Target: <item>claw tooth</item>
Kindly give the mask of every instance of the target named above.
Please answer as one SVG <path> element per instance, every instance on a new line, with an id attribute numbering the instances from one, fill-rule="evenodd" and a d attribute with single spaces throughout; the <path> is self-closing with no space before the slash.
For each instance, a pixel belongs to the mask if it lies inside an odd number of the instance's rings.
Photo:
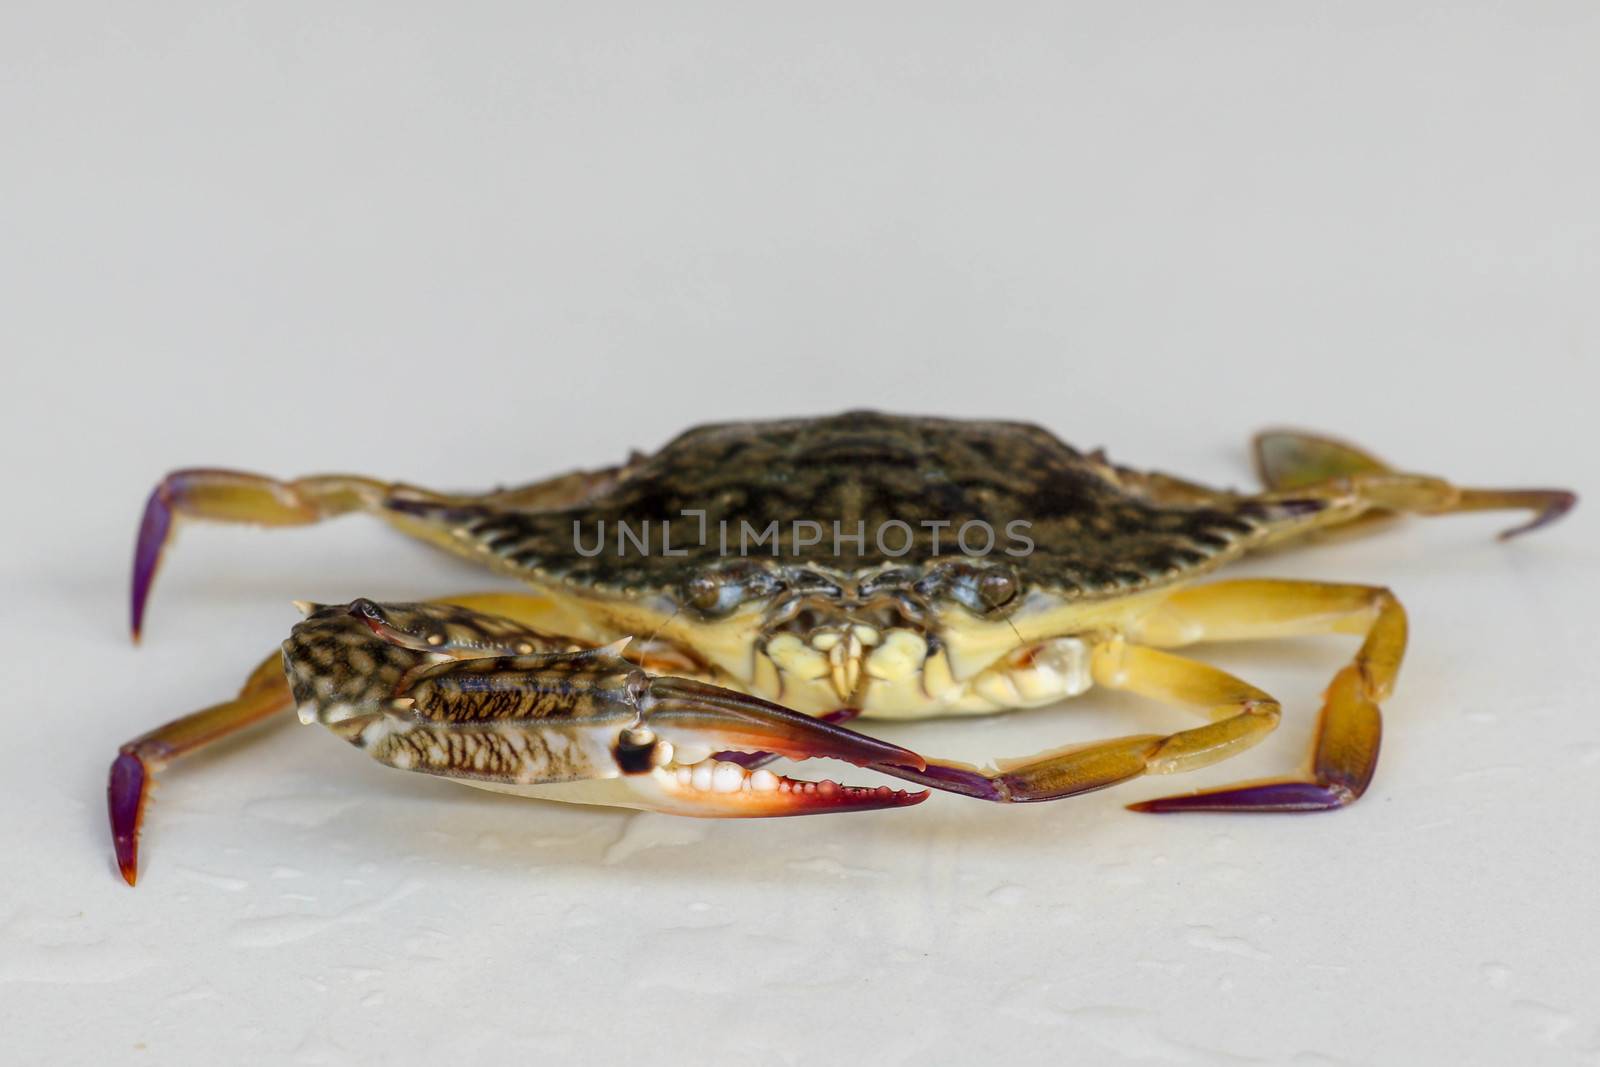
<path id="1" fill-rule="evenodd" d="M 778 790 L 780 781 L 777 775 L 763 767 L 750 774 L 749 781 L 752 790 L 758 792 L 772 792 Z"/>
<path id="2" fill-rule="evenodd" d="M 706 760 L 697 764 L 692 768 L 691 777 L 691 784 L 694 789 L 701 791 L 709 791 L 712 787 L 713 778 L 715 770 L 713 765 L 715 761 Z"/>
<path id="3" fill-rule="evenodd" d="M 727 762 L 717 762 L 712 777 L 712 791 L 720 793 L 738 792 L 744 779 L 744 772 L 738 765 Z"/>

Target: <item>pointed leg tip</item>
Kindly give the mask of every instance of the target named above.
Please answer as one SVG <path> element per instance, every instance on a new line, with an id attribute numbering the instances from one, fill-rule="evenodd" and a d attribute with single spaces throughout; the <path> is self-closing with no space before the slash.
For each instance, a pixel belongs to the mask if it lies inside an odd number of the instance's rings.
<path id="1" fill-rule="evenodd" d="M 164 481 L 152 491 L 147 502 L 136 542 L 131 582 L 130 609 L 131 633 L 136 644 L 140 639 L 147 599 L 164 549 L 172 530 L 172 511 L 168 483 Z"/>
<path id="2" fill-rule="evenodd" d="M 1499 541 L 1508 541 L 1547 526 L 1559 520 L 1575 507 L 1578 498 L 1576 493 L 1568 490 L 1546 490 L 1538 492 L 1542 499 L 1542 506 L 1532 519 L 1518 526 L 1502 531 L 1498 536 Z"/>
<path id="3" fill-rule="evenodd" d="M 1190 794 L 1182 794 L 1152 799 L 1127 805 L 1128 810 L 1144 813 L 1211 812 L 1305 812 L 1329 810 L 1347 806 L 1360 795 L 1345 786 L 1303 781 L 1282 781 L 1257 784 Z"/>
<path id="4" fill-rule="evenodd" d="M 123 878 L 130 886 L 136 884 L 138 861 L 138 840 L 143 808 L 148 789 L 148 775 L 143 761 L 134 753 L 122 752 L 111 765 L 107 791 L 109 815 L 117 863 Z"/>

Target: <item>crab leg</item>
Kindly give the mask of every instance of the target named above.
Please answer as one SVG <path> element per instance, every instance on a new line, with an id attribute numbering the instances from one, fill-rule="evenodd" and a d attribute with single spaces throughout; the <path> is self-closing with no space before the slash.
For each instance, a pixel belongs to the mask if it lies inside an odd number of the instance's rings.
<path id="1" fill-rule="evenodd" d="M 1207 725 L 1167 735 L 1145 734 L 1068 747 L 1022 759 L 999 761 L 993 771 L 951 762 L 930 760 L 923 772 L 884 768 L 886 773 L 952 792 L 996 802 L 1032 802 L 1054 800 L 1107 787 L 1146 774 L 1175 773 L 1210 765 L 1256 743 L 1278 724 L 1280 704 L 1259 689 L 1208 665 L 1113 639 L 1096 646 L 1092 663 L 1097 681 L 1109 687 L 1134 691 L 1201 710 L 1215 720 Z"/>
<path id="2" fill-rule="evenodd" d="M 180 520 L 191 519 L 273 526 L 307 525 L 353 512 L 372 512 L 405 533 L 450 550 L 458 550 L 448 535 L 394 505 L 412 503 L 520 508 L 560 507 L 575 503 L 609 483 L 617 469 L 575 472 L 524 486 L 477 495 L 449 495 L 357 475 L 339 474 L 315 475 L 286 481 L 241 471 L 195 468 L 171 472 L 156 486 L 147 500 L 135 547 L 131 584 L 130 619 L 133 638 L 138 641 L 151 586 Z"/>
<path id="3" fill-rule="evenodd" d="M 179 718 L 122 745 L 110 771 L 107 793 L 108 811 L 119 871 L 130 886 L 137 881 L 139 833 L 154 774 L 173 760 L 261 722 L 289 709 L 292 702 L 283 672 L 281 654 L 275 651 L 253 671 L 235 698 Z"/>
<path id="4" fill-rule="evenodd" d="M 1405 610 L 1388 590 L 1371 586 L 1275 580 L 1246 580 L 1215 583 L 1176 592 L 1134 625 L 1128 638 L 1149 645 L 1173 647 L 1202 641 L 1252 639 L 1316 633 L 1364 634 L 1364 640 L 1351 662 L 1338 672 L 1326 690 L 1312 750 L 1300 775 L 1145 801 L 1132 807 L 1142 811 L 1311 811 L 1346 806 L 1361 796 L 1373 777 L 1381 739 L 1380 702 L 1391 693 L 1405 649 L 1407 630 Z M 1161 697 L 1168 681 L 1181 675 L 1142 669 L 1136 663 L 1125 672 L 1126 687 Z M 1140 650 L 1140 657 L 1161 656 L 1153 650 Z"/>
<path id="5" fill-rule="evenodd" d="M 1500 533 L 1503 540 L 1540 528 L 1560 518 L 1576 504 L 1576 494 L 1566 490 L 1542 488 L 1484 489 L 1458 487 L 1438 477 L 1400 472 L 1364 450 L 1336 439 L 1290 431 L 1269 431 L 1257 435 L 1253 443 L 1256 469 L 1263 483 L 1277 496 L 1322 499 L 1331 505 L 1308 524 L 1287 529 L 1285 537 L 1296 537 L 1315 529 L 1353 524 L 1398 513 L 1433 515 L 1486 510 L 1525 509 L 1533 514 L 1528 521 Z"/>
<path id="6" fill-rule="evenodd" d="M 1219 669 L 1146 646 L 1178 646 L 1205 640 L 1246 639 L 1316 633 L 1364 634 L 1362 649 L 1328 686 L 1312 752 L 1301 775 L 1132 804 L 1139 811 L 1308 811 L 1347 806 L 1366 790 L 1375 768 L 1381 734 L 1378 702 L 1390 694 L 1405 648 L 1406 620 L 1402 606 L 1386 589 L 1357 585 L 1261 580 L 1224 582 L 1176 592 L 1133 625 L 1127 638 L 1112 638 L 1095 644 L 1091 664 L 1096 683 L 1203 711 L 1212 723 L 1169 735 L 1136 735 L 999 763 L 994 770 L 932 759 L 923 771 L 879 768 L 903 779 L 981 799 L 1007 803 L 1052 800 L 1110 786 L 1142 775 L 1177 773 L 1207 766 L 1254 744 L 1276 727 L 1281 715 L 1280 703 L 1264 692 Z"/>

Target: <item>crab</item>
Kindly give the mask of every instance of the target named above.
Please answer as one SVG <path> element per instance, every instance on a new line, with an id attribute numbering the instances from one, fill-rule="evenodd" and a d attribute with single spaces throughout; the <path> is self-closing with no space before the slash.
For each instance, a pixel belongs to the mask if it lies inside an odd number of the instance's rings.
<path id="1" fill-rule="evenodd" d="M 1472 489 L 1396 469 L 1355 445 L 1308 433 L 1270 430 L 1252 442 L 1262 491 L 1239 492 L 1116 465 L 1100 451 L 1081 453 L 1035 425 L 852 412 L 830 417 L 703 425 L 622 464 L 479 494 L 444 493 L 347 474 L 282 480 L 224 469 L 172 472 L 151 493 L 135 544 L 130 620 L 137 641 L 153 580 L 179 519 L 296 526 L 363 511 L 415 537 L 521 580 L 530 590 L 452 596 L 424 603 L 300 604 L 305 617 L 232 699 L 160 727 L 124 745 L 111 768 L 108 802 L 118 865 L 129 885 L 137 879 L 139 833 L 152 776 L 168 761 L 292 708 L 389 766 L 521 795 L 700 816 L 773 816 L 909 807 L 936 789 L 999 803 L 1047 801 L 1212 764 L 1256 744 L 1280 722 L 1281 704 L 1264 690 L 1174 649 L 1202 643 L 1338 632 L 1360 638 L 1359 648 L 1328 684 L 1305 765 L 1281 777 L 1132 803 L 1142 812 L 1299 812 L 1340 808 L 1359 798 L 1373 779 L 1382 731 L 1379 704 L 1391 694 L 1405 649 L 1408 618 L 1384 586 L 1268 579 L 1197 581 L 1244 554 L 1409 515 L 1526 508 L 1533 517 L 1506 537 L 1552 522 L 1575 505 L 1575 494 L 1559 489 Z M 1203 721 L 1177 733 L 1127 736 L 979 766 L 924 757 L 842 725 L 850 719 L 978 715 L 1055 703 L 1100 685 L 1190 709 Z M 840 759 L 916 786 L 915 791 L 793 779 L 765 768 L 774 757 Z"/>

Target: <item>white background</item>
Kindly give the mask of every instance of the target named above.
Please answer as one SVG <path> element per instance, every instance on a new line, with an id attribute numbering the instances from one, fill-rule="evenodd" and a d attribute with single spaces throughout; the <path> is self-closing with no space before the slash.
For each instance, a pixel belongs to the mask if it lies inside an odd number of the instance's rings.
<path id="1" fill-rule="evenodd" d="M 0 734 L 0 1059 L 18 1063 L 654 1062 L 1549 1064 L 1600 1063 L 1600 785 L 1594 505 L 1525 542 L 1495 543 L 1504 515 L 1438 520 L 1245 566 L 1252 573 L 1391 583 L 1412 611 L 1413 639 L 1372 792 L 1351 810 L 1314 817 L 1138 816 L 1124 802 L 1284 769 L 1300 757 L 1320 687 L 1350 650 L 1344 638 L 1230 648 L 1213 657 L 1286 699 L 1285 726 L 1254 753 L 1186 780 L 1152 780 L 1054 805 L 1006 808 L 940 795 L 918 809 L 828 818 L 713 823 L 505 799 L 379 768 L 319 730 L 285 727 L 171 770 L 147 822 L 144 879 L 131 891 L 114 875 L 103 808 L 104 771 L 119 741 L 227 693 L 294 621 L 289 598 L 418 598 L 495 582 L 359 518 L 291 532 L 189 527 L 156 588 L 144 648 L 125 636 L 127 563 L 143 495 L 166 469 L 211 463 L 285 475 L 344 468 L 444 487 L 488 486 L 616 460 L 698 421 L 875 408 L 1030 419 L 1121 459 L 1228 484 L 1248 481 L 1243 442 L 1265 423 L 1336 431 L 1410 467 L 1480 484 L 1594 486 L 1600 320 L 1600 10 L 1592 4 L 831 5 L 206 3 L 8 3 L 0 14 L 0 441 L 4 447 L 4 730 Z M 928 753 L 976 760 L 1187 721 L 1130 699 L 1092 694 L 1069 708 L 884 731 Z"/>

